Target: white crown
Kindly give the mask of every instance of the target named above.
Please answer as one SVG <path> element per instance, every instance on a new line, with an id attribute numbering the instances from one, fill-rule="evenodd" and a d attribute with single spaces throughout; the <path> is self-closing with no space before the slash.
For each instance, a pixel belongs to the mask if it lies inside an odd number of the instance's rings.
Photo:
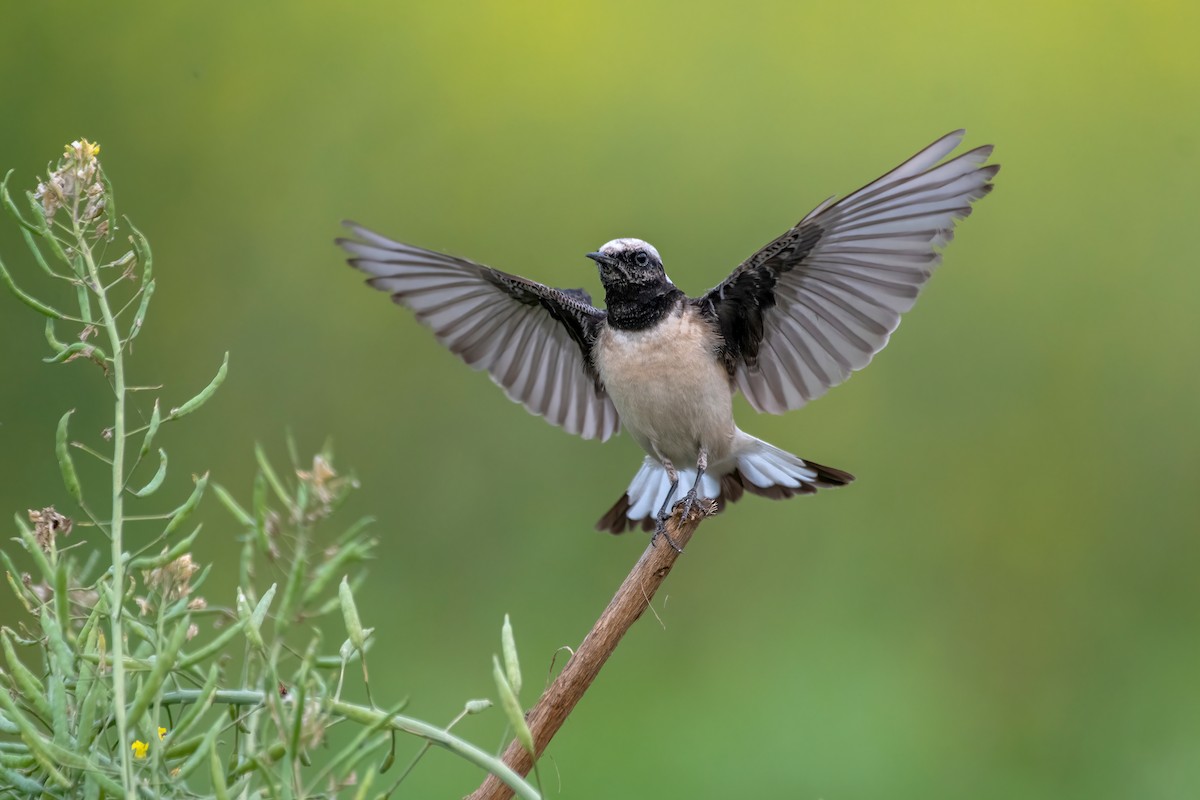
<path id="1" fill-rule="evenodd" d="M 647 242 L 636 238 L 618 238 L 608 242 L 601 247 L 599 252 L 605 255 L 611 256 L 615 256 L 622 253 L 641 249 L 649 253 L 660 263 L 662 263 L 661 257 L 655 247 Z"/>

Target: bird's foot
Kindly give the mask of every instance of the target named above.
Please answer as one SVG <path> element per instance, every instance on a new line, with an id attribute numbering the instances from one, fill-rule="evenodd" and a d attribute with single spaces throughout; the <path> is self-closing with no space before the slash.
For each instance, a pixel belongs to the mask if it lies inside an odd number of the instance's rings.
<path id="1" fill-rule="evenodd" d="M 702 516 L 709 516 L 715 513 L 716 505 L 714 501 L 699 497 L 694 487 L 676 504 L 676 508 L 680 508 L 680 521 L 687 521 L 692 514 L 697 512 Z"/>
<path id="2" fill-rule="evenodd" d="M 670 515 L 663 511 L 656 515 L 656 520 L 655 531 L 651 539 L 651 545 L 654 546 L 659 536 L 662 536 L 672 549 L 681 554 L 683 551 L 670 536 L 667 532 L 666 527 L 666 522 Z"/>

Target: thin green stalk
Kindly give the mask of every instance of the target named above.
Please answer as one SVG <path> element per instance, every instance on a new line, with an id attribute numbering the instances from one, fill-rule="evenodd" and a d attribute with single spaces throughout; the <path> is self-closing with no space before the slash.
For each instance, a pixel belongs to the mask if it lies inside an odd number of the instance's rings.
<path id="1" fill-rule="evenodd" d="M 375 726 L 385 719 L 388 727 L 418 736 L 447 749 L 472 763 L 493 774 L 509 787 L 520 797 L 526 800 L 540 800 L 540 794 L 519 775 L 500 759 L 451 734 L 446 730 L 417 719 L 397 714 L 391 714 L 362 706 L 334 700 L 330 706 L 331 710 L 361 724 Z"/>
<path id="2" fill-rule="evenodd" d="M 126 695 L 122 621 L 125 566 L 123 555 L 123 515 L 126 393 L 123 357 L 123 343 L 93 256 L 80 227 L 77 204 L 72 210 L 72 221 L 75 237 L 85 261 L 93 290 L 96 295 L 110 343 L 115 401 L 113 435 L 111 528 L 110 532 L 113 567 L 111 587 L 111 643 L 114 704 L 123 787 L 128 800 L 135 798 L 135 785 L 129 756 L 130 744 L 126 711 Z"/>

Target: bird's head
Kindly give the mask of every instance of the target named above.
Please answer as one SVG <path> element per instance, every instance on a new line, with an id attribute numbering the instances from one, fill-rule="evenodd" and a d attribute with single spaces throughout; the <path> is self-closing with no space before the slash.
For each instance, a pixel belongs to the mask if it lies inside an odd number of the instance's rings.
<path id="1" fill-rule="evenodd" d="M 659 253 L 651 244 L 636 238 L 620 238 L 608 242 L 595 252 L 588 253 L 587 257 L 595 261 L 598 265 L 600 279 L 606 290 L 658 284 L 668 281 Z"/>

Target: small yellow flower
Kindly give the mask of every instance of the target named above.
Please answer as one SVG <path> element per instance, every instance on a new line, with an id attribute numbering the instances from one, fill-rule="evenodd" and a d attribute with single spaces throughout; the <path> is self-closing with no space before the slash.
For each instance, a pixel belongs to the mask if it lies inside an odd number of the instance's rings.
<path id="1" fill-rule="evenodd" d="M 166 727 L 159 727 L 157 730 L 160 741 L 162 741 L 167 731 Z"/>
<path id="2" fill-rule="evenodd" d="M 136 759 L 144 759 L 146 758 L 149 746 L 147 743 L 140 740 L 136 740 L 130 745 Z"/>
<path id="3" fill-rule="evenodd" d="M 65 146 L 65 150 L 64 157 L 70 158 L 75 157 L 82 163 L 87 163 L 94 159 L 100 153 L 100 144 L 91 142 L 86 139 L 76 140 Z"/>

